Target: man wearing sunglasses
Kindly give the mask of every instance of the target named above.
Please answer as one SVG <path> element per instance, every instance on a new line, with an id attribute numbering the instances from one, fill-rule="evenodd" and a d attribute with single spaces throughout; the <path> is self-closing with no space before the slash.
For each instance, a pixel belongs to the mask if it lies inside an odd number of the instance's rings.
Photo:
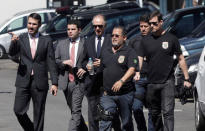
<path id="1" fill-rule="evenodd" d="M 141 42 L 140 47 L 139 53 L 140 57 L 139 58 L 140 66 L 142 66 L 142 62 L 144 57 L 146 57 L 148 64 L 148 70 L 147 75 L 149 83 L 147 87 L 147 97 L 148 107 L 151 112 L 153 124 L 156 131 L 174 131 L 174 108 L 175 104 L 174 85 L 174 55 L 175 55 L 183 72 L 185 80 L 184 81 L 184 86 L 189 87 L 192 85 L 189 81 L 189 77 L 185 60 L 182 54 L 178 40 L 175 36 L 167 32 L 162 29 L 163 20 L 162 19 L 162 15 L 157 11 L 154 12 L 150 14 L 149 23 L 152 29 L 151 34 L 144 37 Z M 163 117 L 163 122 L 161 121 Z"/>
<path id="2" fill-rule="evenodd" d="M 138 77 L 138 72 L 136 72 L 136 76 L 134 78 L 135 84 L 135 88 L 136 90 L 134 94 L 134 100 L 132 108 L 134 117 L 136 122 L 138 131 L 147 131 L 146 122 L 143 111 L 143 107 L 145 100 L 146 88 L 148 83 L 147 78 L 147 62 L 145 57 L 143 60 L 143 66 L 140 72 L 140 80 Z M 137 55 L 138 55 L 140 43 L 143 37 L 149 34 L 151 28 L 149 24 L 149 15 L 147 14 L 140 16 L 139 21 L 140 25 L 140 31 L 141 33 L 135 37 L 134 37 L 129 41 L 128 45 L 135 50 Z M 149 111 L 148 116 L 149 114 L 148 123 L 148 131 L 154 131 L 153 126 L 151 118 L 151 114 Z"/>
<path id="3" fill-rule="evenodd" d="M 102 70 L 100 69 L 101 59 L 101 55 L 103 51 L 107 46 L 111 46 L 111 40 L 110 35 L 103 34 L 106 26 L 106 22 L 105 19 L 103 15 L 97 15 L 95 16 L 94 16 L 92 21 L 95 34 L 93 34 L 90 38 L 89 36 L 85 42 L 84 52 L 84 56 L 85 55 L 83 60 L 84 62 L 84 68 L 88 70 L 88 71 L 91 70 L 87 64 L 89 58 L 92 58 L 93 62 L 94 70 L 94 75 L 88 75 L 88 76 L 85 81 L 86 87 L 87 85 L 86 91 L 86 95 L 88 102 L 88 117 L 89 127 L 89 131 L 99 131 L 99 125 L 97 115 L 97 104 L 99 103 L 100 93 L 100 89 L 102 86 Z"/>
<path id="4" fill-rule="evenodd" d="M 132 120 L 132 108 L 134 85 L 132 78 L 135 72 L 136 66 L 137 64 L 138 66 L 138 60 L 135 51 L 131 48 L 125 45 L 125 40 L 127 39 L 125 30 L 124 28 L 120 26 L 115 26 L 112 32 L 112 47 L 107 48 L 103 51 L 102 55 L 103 79 L 103 90 L 104 90 L 103 94 L 100 99 L 100 105 L 102 106 L 109 119 L 102 119 L 100 122 L 100 131 L 111 131 L 111 127 L 113 123 L 113 119 L 115 119 L 115 116 L 119 113 L 122 122 L 122 126 L 121 126 L 123 131 L 134 131 Z"/>

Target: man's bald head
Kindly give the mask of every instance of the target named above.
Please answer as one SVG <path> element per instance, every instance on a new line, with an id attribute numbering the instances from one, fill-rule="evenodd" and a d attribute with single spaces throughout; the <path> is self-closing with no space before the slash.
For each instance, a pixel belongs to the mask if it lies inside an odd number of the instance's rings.
<path id="1" fill-rule="evenodd" d="M 102 36 L 104 32 L 106 24 L 105 19 L 105 17 L 104 16 L 99 14 L 99 15 L 94 16 L 92 21 L 95 32 L 97 36 Z"/>
<path id="2" fill-rule="evenodd" d="M 103 15 L 99 14 L 97 16 L 96 14 L 93 18 L 92 23 L 95 24 L 93 23 L 97 21 L 98 23 L 99 21 L 103 23 L 104 26 L 106 23 L 105 17 Z"/>

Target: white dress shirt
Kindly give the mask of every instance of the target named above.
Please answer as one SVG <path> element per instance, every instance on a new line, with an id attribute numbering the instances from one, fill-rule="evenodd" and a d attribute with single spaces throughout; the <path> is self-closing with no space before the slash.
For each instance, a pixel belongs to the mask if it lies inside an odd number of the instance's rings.
<path id="1" fill-rule="evenodd" d="M 33 35 L 32 37 L 28 32 L 29 41 L 30 45 L 31 48 L 33 46 L 31 45 L 33 40 L 34 39 L 35 39 L 36 45 L 36 50 L 37 50 L 39 38 L 39 33 L 36 34 L 34 38 L 33 39 Z"/>
<path id="2" fill-rule="evenodd" d="M 75 62 L 73 66 L 74 67 L 76 67 L 76 62 L 78 50 L 80 40 L 79 36 L 75 41 L 75 56 L 74 60 L 75 58 Z M 71 49 L 73 45 L 71 41 L 70 40 L 70 45 L 69 54 L 71 51 Z"/>

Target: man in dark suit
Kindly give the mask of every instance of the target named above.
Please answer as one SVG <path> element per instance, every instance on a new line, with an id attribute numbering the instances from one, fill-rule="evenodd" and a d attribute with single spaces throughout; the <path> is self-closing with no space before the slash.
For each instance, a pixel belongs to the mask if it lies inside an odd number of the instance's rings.
<path id="1" fill-rule="evenodd" d="M 88 102 L 88 117 L 89 127 L 89 131 L 99 131 L 99 125 L 97 117 L 97 104 L 99 103 L 100 93 L 100 89 L 102 86 L 102 71 L 100 67 L 101 61 L 101 55 L 103 51 L 103 50 L 109 46 L 111 47 L 111 39 L 110 35 L 104 33 L 105 28 L 106 24 L 104 16 L 100 15 L 95 15 L 97 16 L 94 16 L 92 21 L 95 33 L 95 34 L 91 36 L 88 38 L 87 39 L 85 43 L 84 62 L 84 68 L 87 68 L 88 72 L 90 69 L 88 65 L 87 67 L 87 62 L 90 57 L 94 62 L 93 61 L 94 71 L 94 75 L 89 75 L 85 81 L 86 85 L 86 95 Z"/>
<path id="2" fill-rule="evenodd" d="M 57 47 L 56 46 L 55 56 L 57 64 L 59 68 L 59 89 L 63 90 L 66 100 L 68 105 L 71 110 L 71 114 L 72 116 L 69 123 L 69 131 L 86 131 L 88 130 L 81 113 L 82 102 L 84 95 L 84 89 L 83 76 L 86 72 L 82 67 L 82 58 L 84 47 L 84 39 L 79 37 L 79 34 L 81 30 L 79 21 L 74 20 L 70 20 L 67 26 L 67 30 L 68 38 L 59 41 Z"/>
<path id="3" fill-rule="evenodd" d="M 19 58 L 18 62 L 19 64 L 15 86 L 16 86 L 16 92 L 14 106 L 14 111 L 20 124 L 25 131 L 43 131 L 44 122 L 45 106 L 47 94 L 49 88 L 48 81 L 48 68 L 49 68 L 51 79 L 52 84 L 51 91 L 55 96 L 57 92 L 58 77 L 57 79 L 57 71 L 52 43 L 51 38 L 42 36 L 38 32 L 38 30 L 41 25 L 41 19 L 40 15 L 36 13 L 33 13 L 28 16 L 28 21 L 27 25 L 28 33 L 21 34 L 19 37 L 12 33 L 10 33 L 12 36 L 12 40 L 9 51 L 9 55 L 12 57 Z M 31 98 L 33 102 L 33 106 L 34 118 L 32 123 L 27 114 L 27 110 L 29 109 L 29 105 Z"/>

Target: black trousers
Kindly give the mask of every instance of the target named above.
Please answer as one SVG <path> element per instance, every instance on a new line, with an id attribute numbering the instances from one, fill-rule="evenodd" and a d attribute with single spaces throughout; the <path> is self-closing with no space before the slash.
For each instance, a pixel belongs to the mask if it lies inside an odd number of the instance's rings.
<path id="1" fill-rule="evenodd" d="M 148 107 L 151 112 L 152 118 L 153 123 L 155 131 L 174 131 L 174 111 L 175 103 L 174 86 L 174 82 L 173 78 L 171 78 L 164 83 L 162 84 L 148 84 L 147 91 L 147 96 L 146 98 L 148 103 Z M 163 116 L 163 123 L 162 120 L 162 114 Z"/>
<path id="2" fill-rule="evenodd" d="M 33 79 L 31 77 L 30 83 L 28 87 L 16 87 L 16 92 L 14 106 L 14 111 L 20 124 L 24 130 L 25 131 L 43 131 L 44 126 L 44 122 L 45 108 L 47 94 L 48 90 L 41 90 L 37 89 L 35 83 Z M 33 113 L 34 111 L 33 118 L 33 123 L 30 119 L 27 114 L 27 112 L 29 108 L 30 101 L 32 98 L 33 104 Z"/>

